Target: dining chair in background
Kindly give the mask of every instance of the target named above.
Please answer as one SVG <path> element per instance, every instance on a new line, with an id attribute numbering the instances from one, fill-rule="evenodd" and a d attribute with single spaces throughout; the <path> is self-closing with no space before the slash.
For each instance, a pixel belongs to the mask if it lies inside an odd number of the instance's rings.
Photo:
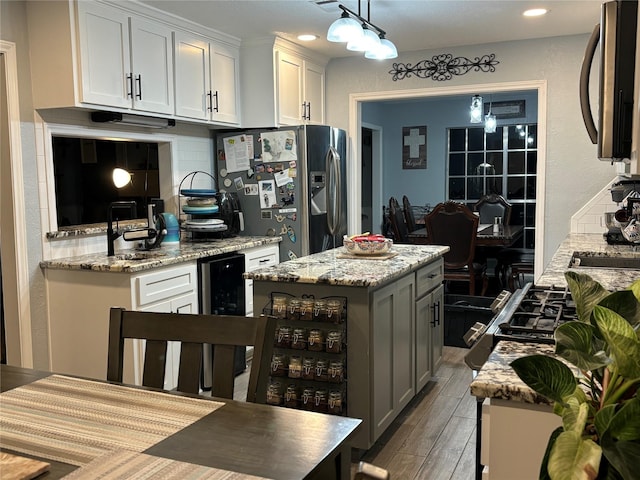
<path id="1" fill-rule="evenodd" d="M 494 224 L 494 217 L 501 217 L 503 225 L 509 225 L 510 221 L 512 206 L 504 197 L 498 194 L 492 193 L 481 197 L 479 201 L 474 204 L 474 211 L 479 213 L 480 220 L 479 224 Z"/>
<path id="2" fill-rule="evenodd" d="M 403 209 L 405 220 L 407 226 L 408 232 L 414 232 L 417 228 L 415 219 L 411 204 L 407 196 L 404 194 L 402 199 L 403 205 Z"/>
<path id="3" fill-rule="evenodd" d="M 447 201 L 436 206 L 433 211 L 425 216 L 428 242 L 432 244 L 450 246 L 450 251 L 444 254 L 444 282 L 460 281 L 469 283 L 469 295 L 475 295 L 477 281 L 481 280 L 482 284 L 480 295 L 484 295 L 488 287 L 488 278 L 486 272 L 486 263 L 474 263 L 475 250 L 479 218 L 465 205 L 452 201 Z"/>
<path id="4" fill-rule="evenodd" d="M 129 311 L 122 308 L 114 307 L 110 309 L 108 351 L 107 381 L 123 382 L 125 339 L 135 339 L 146 340 L 142 386 L 164 389 L 168 341 L 181 342 L 177 391 L 195 394 L 199 394 L 203 357 L 203 344 L 214 345 L 211 396 L 233 399 L 235 374 L 234 363 L 236 346 L 254 346 L 247 390 L 247 402 L 266 403 L 266 393 L 277 318 L 269 316 L 252 317 L 185 313 L 164 313 L 140 311 Z"/>
<path id="5" fill-rule="evenodd" d="M 403 244 L 410 243 L 408 236 L 409 231 L 405 219 L 403 210 L 395 197 L 390 197 L 389 202 L 389 221 L 390 221 L 394 238 L 393 237 L 394 243 Z"/>

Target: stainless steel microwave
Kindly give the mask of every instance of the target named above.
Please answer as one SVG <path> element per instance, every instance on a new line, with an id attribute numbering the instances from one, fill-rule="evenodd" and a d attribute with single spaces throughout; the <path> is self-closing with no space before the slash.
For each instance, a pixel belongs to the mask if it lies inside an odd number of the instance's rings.
<path id="1" fill-rule="evenodd" d="M 636 39 L 638 19 L 638 0 L 618 0 L 602 3 L 601 21 L 594 29 L 587 46 L 582 66 L 580 80 L 580 99 L 583 119 L 591 141 L 597 145 L 598 159 L 605 161 L 621 161 L 630 158 L 632 145 L 635 61 L 636 55 Z M 596 128 L 589 99 L 589 89 L 591 65 L 597 49 L 600 43 L 600 66 L 598 128 Z"/>

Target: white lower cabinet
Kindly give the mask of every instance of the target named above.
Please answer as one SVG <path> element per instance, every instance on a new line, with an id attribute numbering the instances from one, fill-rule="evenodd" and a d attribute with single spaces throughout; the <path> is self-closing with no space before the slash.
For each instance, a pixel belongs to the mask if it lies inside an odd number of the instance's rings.
<path id="1" fill-rule="evenodd" d="M 267 245 L 245 250 L 242 252 L 245 256 L 245 272 L 250 272 L 265 267 L 279 264 L 279 245 Z M 253 316 L 255 312 L 254 308 L 253 293 L 253 280 L 248 278 L 245 282 L 245 312 L 247 316 Z"/>
<path id="2" fill-rule="evenodd" d="M 133 310 L 198 312 L 197 279 L 197 264 L 193 261 L 137 273 L 118 273 L 83 270 L 45 269 L 45 275 L 49 310 L 48 314 L 50 371 L 105 380 L 107 368 L 109 311 L 111 307 L 121 307 Z M 142 360 L 140 345 L 134 349 L 133 342 L 128 342 L 125 353 L 125 370 L 123 379 L 125 383 L 141 383 L 140 369 Z"/>

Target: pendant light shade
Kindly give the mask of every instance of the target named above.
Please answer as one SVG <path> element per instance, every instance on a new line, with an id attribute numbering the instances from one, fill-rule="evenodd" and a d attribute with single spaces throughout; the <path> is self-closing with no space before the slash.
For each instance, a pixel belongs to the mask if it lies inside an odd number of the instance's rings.
<path id="1" fill-rule="evenodd" d="M 485 117 L 485 132 L 488 133 L 495 133 L 497 128 L 497 123 L 496 116 L 489 111 L 489 112 Z"/>
<path id="2" fill-rule="evenodd" d="M 470 109 L 470 122 L 475 124 L 482 123 L 482 96 L 476 95 L 472 97 Z"/>
<path id="3" fill-rule="evenodd" d="M 333 42 L 348 42 L 362 37 L 364 33 L 360 23 L 349 16 L 349 14 L 345 11 L 339 19 L 333 22 L 329 28 L 327 35 L 327 40 Z"/>
<path id="4" fill-rule="evenodd" d="M 372 51 L 377 51 L 380 46 L 380 40 L 378 36 L 371 30 L 366 27 L 364 24 L 361 29 L 363 32 L 363 36 L 358 39 L 354 41 L 352 40 L 347 43 L 347 50 L 354 51 L 359 51 L 363 52 Z"/>
<path id="5" fill-rule="evenodd" d="M 381 60 L 397 58 L 398 54 L 395 45 L 390 41 L 384 38 L 380 38 L 380 46 L 374 51 L 369 50 L 365 52 L 365 58 Z"/>

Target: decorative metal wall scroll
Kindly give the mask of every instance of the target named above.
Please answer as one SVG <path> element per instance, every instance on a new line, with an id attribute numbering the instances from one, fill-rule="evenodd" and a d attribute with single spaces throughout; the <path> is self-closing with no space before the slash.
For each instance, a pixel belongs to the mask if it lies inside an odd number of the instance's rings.
<path id="1" fill-rule="evenodd" d="M 452 79 L 454 75 L 458 76 L 463 75 L 471 71 L 495 72 L 495 66 L 500 63 L 495 59 L 495 54 L 484 55 L 473 60 L 463 57 L 454 57 L 450 54 L 441 54 L 434 56 L 430 59 L 420 61 L 413 66 L 408 63 L 393 63 L 393 69 L 388 72 L 392 75 L 393 81 L 409 78 L 413 75 L 422 78 L 431 78 L 436 81 L 444 81 Z"/>

